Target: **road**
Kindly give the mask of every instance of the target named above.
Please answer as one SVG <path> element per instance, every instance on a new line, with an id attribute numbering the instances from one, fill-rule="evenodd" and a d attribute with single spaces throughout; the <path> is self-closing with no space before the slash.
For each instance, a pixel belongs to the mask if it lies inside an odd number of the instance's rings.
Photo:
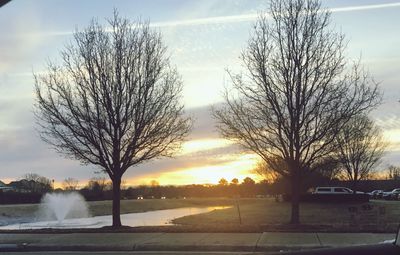
<path id="1" fill-rule="evenodd" d="M 0 253 L 3 255 L 38 255 L 42 254 L 47 255 L 60 255 L 58 254 L 65 255 L 154 255 L 161 254 L 170 255 L 174 254 L 181 255 L 223 255 L 231 254 L 235 255 L 239 255 L 262 254 L 267 254 L 269 253 L 253 252 L 190 252 L 168 251 L 159 251 L 137 252 L 67 252 L 69 251 L 61 252 L 45 252 L 10 252 Z"/>

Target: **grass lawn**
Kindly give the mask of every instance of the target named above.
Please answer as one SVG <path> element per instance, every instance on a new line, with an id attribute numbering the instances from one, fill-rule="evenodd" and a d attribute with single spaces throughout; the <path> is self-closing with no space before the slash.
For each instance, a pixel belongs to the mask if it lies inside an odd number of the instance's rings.
<path id="1" fill-rule="evenodd" d="M 288 224 L 290 217 L 290 203 L 284 202 L 276 202 L 272 199 L 265 198 L 259 199 L 240 199 L 239 203 L 241 218 L 241 223 L 239 223 L 238 209 L 234 200 L 226 198 L 209 198 L 205 199 L 173 199 L 125 200 L 121 200 L 121 214 L 166 209 L 189 207 L 224 206 L 233 206 L 227 209 L 215 210 L 207 213 L 183 217 L 174 220 L 177 226 L 168 227 L 168 231 L 177 231 L 189 232 L 194 231 L 201 232 L 208 231 L 235 232 L 284 231 L 302 231 L 306 230 L 313 231 L 326 231 L 375 232 L 395 232 L 400 221 L 400 201 L 383 201 L 373 200 L 369 203 L 351 204 L 330 204 L 302 203 L 300 209 L 302 225 L 294 228 Z M 14 218 L 33 219 L 38 208 L 38 204 L 31 205 L 0 205 L 0 220 L 4 224 Z M 111 215 L 112 201 L 95 201 L 87 203 L 92 216 Z M 145 226 L 143 231 L 149 230 Z"/>
<path id="2" fill-rule="evenodd" d="M 302 203 L 300 207 L 300 220 L 303 228 L 331 231 L 371 231 L 396 232 L 400 219 L 400 201 L 383 201 L 373 200 L 369 203 L 351 204 L 330 204 Z M 173 220 L 177 224 L 198 226 L 201 225 L 207 225 L 215 227 L 231 227 L 240 225 L 244 227 L 249 226 L 260 226 L 266 230 L 270 230 L 280 229 L 284 226 L 290 227 L 287 223 L 289 222 L 291 209 L 290 203 L 284 202 L 276 202 L 272 199 L 242 199 L 239 203 L 241 218 L 241 225 L 239 222 L 239 215 L 237 206 L 228 209 L 220 210 L 215 210 L 211 212 L 202 214 L 183 217 Z"/>

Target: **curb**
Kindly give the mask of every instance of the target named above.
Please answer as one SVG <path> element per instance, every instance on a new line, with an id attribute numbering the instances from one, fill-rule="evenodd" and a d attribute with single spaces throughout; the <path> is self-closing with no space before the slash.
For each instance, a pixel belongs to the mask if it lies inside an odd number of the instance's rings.
<path id="1" fill-rule="evenodd" d="M 59 246 L 49 245 L 21 244 L 22 245 L 12 244 L 0 244 L 0 252 L 19 252 L 52 251 L 191 251 L 198 252 L 205 251 L 228 252 L 275 252 L 293 250 L 313 249 L 330 248 L 332 246 L 312 246 L 308 245 L 300 246 L 257 246 L 259 247 L 251 246 L 217 245 L 204 245 L 200 246 L 196 245 L 141 245 L 127 246 L 121 245 L 117 246 L 109 245 L 63 245 Z"/>
<path id="2" fill-rule="evenodd" d="M 25 251 L 27 243 L 23 243 L 21 244 L 0 244 L 0 252 L 8 252 L 21 251 Z"/>

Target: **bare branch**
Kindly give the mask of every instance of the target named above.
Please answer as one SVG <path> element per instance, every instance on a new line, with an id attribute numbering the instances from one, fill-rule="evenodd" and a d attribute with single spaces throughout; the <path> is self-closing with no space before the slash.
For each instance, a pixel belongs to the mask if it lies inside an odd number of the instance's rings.
<path id="1" fill-rule="evenodd" d="M 298 190 L 302 178 L 335 151 L 335 138 L 339 130 L 356 115 L 368 112 L 379 104 L 381 100 L 377 83 L 364 71 L 358 62 L 352 66 L 346 62 L 344 52 L 346 45 L 345 36 L 332 30 L 330 24 L 330 13 L 322 9 L 319 1 L 315 0 L 271 0 L 269 15 L 273 18 L 268 19 L 266 15 L 261 15 L 254 26 L 251 37 L 241 57 L 246 73 L 237 75 L 229 73 L 234 88 L 225 92 L 225 105 L 213 111 L 218 123 L 218 128 L 223 137 L 236 141 L 245 148 L 256 153 L 279 174 L 285 175 L 292 180 L 292 195 Z M 288 168 L 275 169 L 272 159 L 282 159 Z M 294 206 L 298 207 L 298 201 Z"/>
<path id="2" fill-rule="evenodd" d="M 93 164 L 98 166 L 109 175 L 115 185 L 114 190 L 119 190 L 122 176 L 128 168 L 161 156 L 172 156 L 191 129 L 191 119 L 184 117 L 184 108 L 181 103 L 182 81 L 176 69 L 171 65 L 160 33 L 149 28 L 149 24 L 145 22 L 130 23 L 128 20 L 119 18 L 116 10 L 113 19 L 109 20 L 110 32 L 93 19 L 89 27 L 74 34 L 74 41 L 61 52 L 62 64 L 49 63 L 46 74 L 35 74 L 36 102 L 36 116 L 41 129 L 41 137 L 62 154 L 78 160 L 84 164 Z"/>

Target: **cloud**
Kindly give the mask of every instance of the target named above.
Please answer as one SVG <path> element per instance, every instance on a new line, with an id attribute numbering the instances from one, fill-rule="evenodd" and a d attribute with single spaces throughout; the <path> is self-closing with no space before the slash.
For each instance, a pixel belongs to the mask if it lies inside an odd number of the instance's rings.
<path id="1" fill-rule="evenodd" d="M 187 110 L 187 114 L 193 118 L 194 122 L 194 126 L 192 131 L 190 135 L 190 139 L 218 138 L 218 134 L 215 127 L 216 123 L 215 120 L 212 115 L 211 108 L 208 104 L 207 106 L 198 107 L 194 108 L 191 108 Z"/>
<path id="2" fill-rule="evenodd" d="M 400 2 L 397 2 L 395 3 L 376 4 L 368 5 L 351 6 L 345 7 L 331 8 L 330 11 L 335 13 L 336 12 L 341 12 L 360 11 L 378 9 L 389 8 L 400 7 Z"/>
<path id="3" fill-rule="evenodd" d="M 19 101 L 0 101 L 0 116 L 7 116 L 2 120 L 7 120 L 0 124 L 0 170 L 2 174 L 1 178 L 6 179 L 16 179 L 27 173 L 34 172 L 60 182 L 67 177 L 73 177 L 81 180 L 87 180 L 94 175 L 94 172 L 100 170 L 94 166 L 82 166 L 78 161 L 70 159 L 65 159 L 62 155 L 58 154 L 40 139 L 35 128 L 35 121 L 31 109 L 31 101 L 22 102 L 24 98 Z M 227 145 L 216 146 L 211 142 L 211 146 L 206 146 L 204 149 L 198 148 L 182 155 L 178 155 L 174 158 L 166 158 L 156 159 L 129 169 L 126 174 L 127 178 L 138 178 L 145 175 L 152 174 L 158 174 L 191 167 L 199 167 L 209 165 L 218 165 L 233 161 L 231 156 L 241 152 L 235 144 L 227 143 Z M 195 124 L 194 129 L 188 140 L 197 140 L 206 138 L 211 141 L 219 136 L 214 129 L 214 121 L 210 113 L 210 106 L 189 109 L 187 112 L 197 120 Z"/>
<path id="4" fill-rule="evenodd" d="M 151 22 L 149 26 L 156 28 L 168 28 L 188 26 L 212 25 L 219 24 L 223 24 L 244 22 L 248 22 L 256 20 L 259 15 L 257 12 L 244 14 L 220 16 L 191 19 L 176 20 L 155 22 Z M 329 10 L 334 13 L 346 12 L 363 11 L 379 9 L 391 8 L 395 8 L 400 7 L 400 2 L 396 2 L 394 3 L 377 4 L 363 5 L 349 6 L 345 7 L 327 8 Z M 28 33 L 30 35 L 38 35 L 38 33 L 42 36 L 65 36 L 73 34 L 73 31 L 46 31 L 48 32 Z"/>
<path id="5" fill-rule="evenodd" d="M 221 24 L 242 22 L 255 21 L 259 15 L 258 13 L 249 13 L 251 14 L 231 15 L 227 16 L 211 17 L 194 19 L 180 20 L 173 21 L 157 22 L 151 23 L 151 26 L 161 28 L 165 27 L 188 26 L 192 26 L 214 24 Z M 361 5 L 344 7 L 330 8 L 329 9 L 332 13 L 342 12 L 346 12 L 361 11 L 377 9 L 389 8 L 400 7 L 400 2 L 396 3 L 377 4 L 367 5 Z"/>

